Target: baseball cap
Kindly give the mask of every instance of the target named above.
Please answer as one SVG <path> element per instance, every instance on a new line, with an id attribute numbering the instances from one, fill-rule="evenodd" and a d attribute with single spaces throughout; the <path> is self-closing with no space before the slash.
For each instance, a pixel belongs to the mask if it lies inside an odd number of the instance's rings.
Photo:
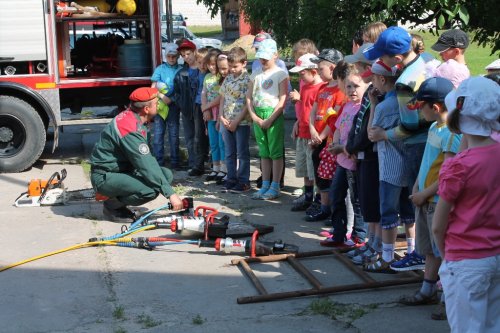
<path id="1" fill-rule="evenodd" d="M 439 77 L 445 78 L 450 80 L 453 84 L 456 89 L 460 83 L 464 80 L 470 77 L 470 72 L 467 66 L 463 64 L 461 64 L 454 60 L 450 59 L 437 67 L 434 72 L 434 76 Z"/>
<path id="2" fill-rule="evenodd" d="M 466 33 L 459 29 L 453 29 L 447 31 L 440 35 L 436 43 L 431 46 L 431 50 L 432 49 L 437 52 L 442 52 L 450 48 L 457 48 L 464 49 L 468 47 L 469 43 L 469 39 Z"/>
<path id="3" fill-rule="evenodd" d="M 322 61 L 327 61 L 332 63 L 336 65 L 337 64 L 344 59 L 343 54 L 339 51 L 333 48 L 326 48 L 321 51 L 316 57 L 310 59 L 310 61 L 317 64 L 321 62 Z"/>
<path id="4" fill-rule="evenodd" d="M 311 60 L 317 57 L 313 54 L 309 53 L 303 55 L 296 61 L 296 65 L 292 68 L 288 72 L 296 73 L 306 69 L 317 69 L 318 65 L 314 62 Z"/>
<path id="5" fill-rule="evenodd" d="M 374 60 L 384 55 L 395 55 L 407 53 L 411 48 L 411 42 L 412 38 L 410 34 L 404 29 L 396 26 L 392 26 L 387 29 L 381 33 L 375 44 L 368 48 L 363 51 L 364 56 L 369 60 Z"/>
<path id="6" fill-rule="evenodd" d="M 157 97 L 158 91 L 156 88 L 146 87 L 142 87 L 134 90 L 129 96 L 129 100 L 135 102 L 146 102 L 151 100 Z"/>
<path id="7" fill-rule="evenodd" d="M 498 59 L 494 61 L 485 67 L 485 70 L 500 70 L 500 59 Z"/>
<path id="8" fill-rule="evenodd" d="M 399 67 L 396 66 L 392 67 L 387 66 L 382 60 L 377 60 L 376 62 L 372 64 L 371 68 L 368 70 L 366 75 L 368 76 L 371 74 L 375 74 L 383 76 L 393 77 L 398 75 L 398 71 Z"/>
<path id="9" fill-rule="evenodd" d="M 500 124 L 499 120 L 500 114 L 500 86 L 492 80 L 481 76 L 472 77 L 463 81 L 456 90 L 452 90 L 445 98 L 445 103 L 450 114 L 456 111 L 457 107 L 460 108 L 459 128 L 461 132 L 472 135 L 487 136 L 491 135 L 492 131 L 500 131 Z"/>
<path id="10" fill-rule="evenodd" d="M 271 39 L 271 35 L 265 32 L 259 32 L 255 37 L 252 46 L 254 48 L 259 48 L 262 41 L 266 40 L 267 39 Z"/>
<path id="11" fill-rule="evenodd" d="M 197 48 L 195 44 L 191 41 L 187 39 L 184 39 L 179 46 L 178 45 L 177 51 L 181 51 L 183 49 L 187 49 L 196 50 Z"/>
<path id="12" fill-rule="evenodd" d="M 177 44 L 173 43 L 167 43 L 165 46 L 165 54 L 168 55 L 177 55 L 178 53 L 177 48 L 178 50 L 178 48 Z"/>
<path id="13" fill-rule="evenodd" d="M 364 44 L 360 46 L 358 50 L 353 55 L 349 55 L 344 58 L 344 60 L 348 63 L 353 64 L 357 62 L 361 62 L 369 65 L 373 64 L 375 60 L 368 60 L 365 56 L 363 52 L 368 48 L 374 45 L 373 43 L 364 43 Z"/>
<path id="14" fill-rule="evenodd" d="M 270 60 L 277 52 L 277 46 L 276 42 L 272 39 L 266 39 L 261 42 L 257 52 L 256 53 L 255 57 L 260 59 Z"/>
<path id="15" fill-rule="evenodd" d="M 444 102 L 445 98 L 448 94 L 448 93 L 454 89 L 453 83 L 449 80 L 445 78 L 441 77 L 433 77 L 426 80 L 420 85 L 419 89 L 416 94 L 414 100 L 421 101 Z"/>

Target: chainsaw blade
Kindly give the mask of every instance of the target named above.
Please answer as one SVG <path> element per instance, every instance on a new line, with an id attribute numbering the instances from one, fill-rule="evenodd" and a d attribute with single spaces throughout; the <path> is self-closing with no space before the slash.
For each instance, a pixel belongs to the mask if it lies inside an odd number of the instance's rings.
<path id="1" fill-rule="evenodd" d="M 94 201 L 95 199 L 95 193 L 94 189 L 90 188 L 91 189 L 83 189 L 68 191 L 66 191 L 65 196 L 65 203 L 79 202 L 84 201 Z"/>

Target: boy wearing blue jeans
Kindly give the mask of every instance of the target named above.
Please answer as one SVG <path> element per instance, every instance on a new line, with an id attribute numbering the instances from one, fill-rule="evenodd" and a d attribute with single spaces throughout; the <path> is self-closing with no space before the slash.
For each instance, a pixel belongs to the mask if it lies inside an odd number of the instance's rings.
<path id="1" fill-rule="evenodd" d="M 432 221 L 436 205 L 439 198 L 437 194 L 439 173 L 441 166 L 445 159 L 452 157 L 459 151 L 461 136 L 453 133 L 449 130 L 446 123 L 447 111 L 444 101 L 447 94 L 452 91 L 454 87 L 451 81 L 444 78 L 437 77 L 426 80 L 422 83 L 411 107 L 419 107 L 427 121 L 434 121 L 430 127 L 427 141 L 417 180 L 414 184 L 411 199 L 416 207 L 416 244 L 418 252 L 425 256 L 424 280 L 420 290 L 413 295 L 401 298 L 398 302 L 408 305 L 415 305 L 435 304 L 439 302 L 436 285 L 438 278 L 438 272 L 441 262 L 439 251 L 432 234 Z M 439 311 L 442 315 L 445 311 Z M 436 319 L 445 319 L 439 318 L 432 317 Z"/>
<path id="2" fill-rule="evenodd" d="M 201 112 L 195 113 L 195 99 L 198 91 L 199 73 L 196 61 L 196 45 L 189 40 L 185 39 L 181 43 L 177 49 L 184 61 L 184 66 L 177 73 L 174 80 L 174 92 L 172 99 L 178 106 L 182 115 L 182 119 L 184 132 L 185 142 L 188 152 L 188 168 L 194 169 L 196 164 L 195 125 L 195 120 L 200 119 L 203 124 L 203 120 Z"/>
<path id="3" fill-rule="evenodd" d="M 177 44 L 173 43 L 168 43 L 165 48 L 165 53 L 166 61 L 156 68 L 151 78 L 153 88 L 155 87 L 159 89 L 162 100 L 167 106 L 158 110 L 158 114 L 154 117 L 153 134 L 153 154 L 160 166 L 164 166 L 164 138 L 166 129 L 168 126 L 168 138 L 170 149 L 170 168 L 174 170 L 179 168 L 179 129 L 180 113 L 176 104 L 172 102 L 171 97 L 174 92 L 174 77 L 181 68 L 177 63 L 179 55 L 177 51 Z"/>
<path id="4" fill-rule="evenodd" d="M 404 163 L 407 173 L 408 192 L 411 192 L 418 174 L 425 146 L 428 129 L 431 123 L 426 121 L 419 109 L 409 109 L 408 104 L 414 97 L 421 84 L 425 80 L 426 64 L 423 58 L 415 53 L 411 47 L 412 38 L 406 30 L 400 27 L 393 26 L 382 32 L 374 45 L 366 49 L 363 53 L 367 59 L 372 60 L 379 58 L 389 67 L 399 66 L 402 72 L 395 84 L 399 113 L 399 122 L 392 128 L 383 129 L 377 125 L 370 129 L 372 141 L 387 140 L 395 143 L 404 142 Z M 406 229 L 408 249 L 407 254 L 404 258 L 392 264 L 392 268 L 402 268 L 421 269 L 424 265 L 424 258 L 415 251 L 415 226 L 407 223 Z"/>
<path id="5" fill-rule="evenodd" d="M 288 85 L 288 74 L 275 65 L 278 57 L 276 42 L 271 39 L 267 39 L 262 42 L 256 55 L 262 65 L 262 69 L 252 73 L 247 93 L 247 104 L 248 110 L 254 123 L 254 130 L 256 139 L 259 149 L 259 154 L 261 158 L 262 172 L 262 188 L 251 197 L 254 199 L 268 200 L 278 198 L 280 194 L 280 182 L 284 160 L 284 120 L 283 113 Z M 271 169 L 273 177 L 271 184 Z"/>
<path id="6" fill-rule="evenodd" d="M 242 193 L 250 190 L 250 185 L 249 181 L 250 171 L 249 136 L 250 134 L 249 117 L 246 104 L 246 95 L 250 79 L 246 69 L 247 58 L 246 53 L 241 47 L 234 47 L 229 52 L 227 57 L 230 73 L 223 82 L 218 93 L 221 95 L 220 104 L 220 113 L 219 118 L 220 124 L 220 128 L 224 142 L 227 173 L 227 179 L 225 185 L 225 190 L 235 193 Z"/>
<path id="7" fill-rule="evenodd" d="M 387 140 L 378 140 L 376 144 L 379 163 L 379 193 L 381 218 L 380 223 L 382 238 L 382 256 L 372 263 L 366 263 L 363 270 L 376 273 L 396 273 L 389 266 L 394 260 L 394 253 L 398 224 L 414 224 L 414 212 L 412 204 L 409 198 L 408 181 L 404 159 L 404 142 L 394 142 Z M 368 138 L 374 142 L 371 130 L 375 126 L 385 129 L 393 128 L 399 121 L 399 112 L 395 84 L 398 74 L 395 67 L 390 67 L 379 60 L 371 66 L 373 88 L 369 94 L 371 106 L 368 128 Z M 385 95 L 383 101 L 378 103 L 378 94 Z"/>

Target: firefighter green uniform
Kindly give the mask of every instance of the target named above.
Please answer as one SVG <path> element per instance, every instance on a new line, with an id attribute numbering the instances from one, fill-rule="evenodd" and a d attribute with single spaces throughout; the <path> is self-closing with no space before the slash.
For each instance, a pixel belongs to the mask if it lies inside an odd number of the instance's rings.
<path id="1" fill-rule="evenodd" d="M 170 184 L 173 178 L 172 172 L 165 168 L 161 167 L 151 153 L 147 141 L 147 127 L 143 124 L 139 115 L 131 110 L 126 110 L 114 118 L 106 127 L 101 134 L 100 140 L 96 144 L 90 157 L 91 171 L 91 182 L 97 193 L 116 199 L 125 205 L 141 205 L 154 199 L 160 194 L 168 198 L 175 193 Z"/>

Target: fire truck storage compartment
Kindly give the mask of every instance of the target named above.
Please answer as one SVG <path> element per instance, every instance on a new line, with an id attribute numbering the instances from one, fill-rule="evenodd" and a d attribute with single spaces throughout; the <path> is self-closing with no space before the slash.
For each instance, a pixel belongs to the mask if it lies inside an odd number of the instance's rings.
<path id="1" fill-rule="evenodd" d="M 56 18 L 56 28 L 59 76 L 62 82 L 67 79 L 82 78 L 90 78 L 121 77 L 125 76 L 136 77 L 150 76 L 153 70 L 152 53 L 152 33 L 149 19 L 150 15 L 148 1 L 136 1 L 138 4 L 136 13 L 132 17 L 114 13 L 103 13 L 98 17 L 73 16 Z"/>

